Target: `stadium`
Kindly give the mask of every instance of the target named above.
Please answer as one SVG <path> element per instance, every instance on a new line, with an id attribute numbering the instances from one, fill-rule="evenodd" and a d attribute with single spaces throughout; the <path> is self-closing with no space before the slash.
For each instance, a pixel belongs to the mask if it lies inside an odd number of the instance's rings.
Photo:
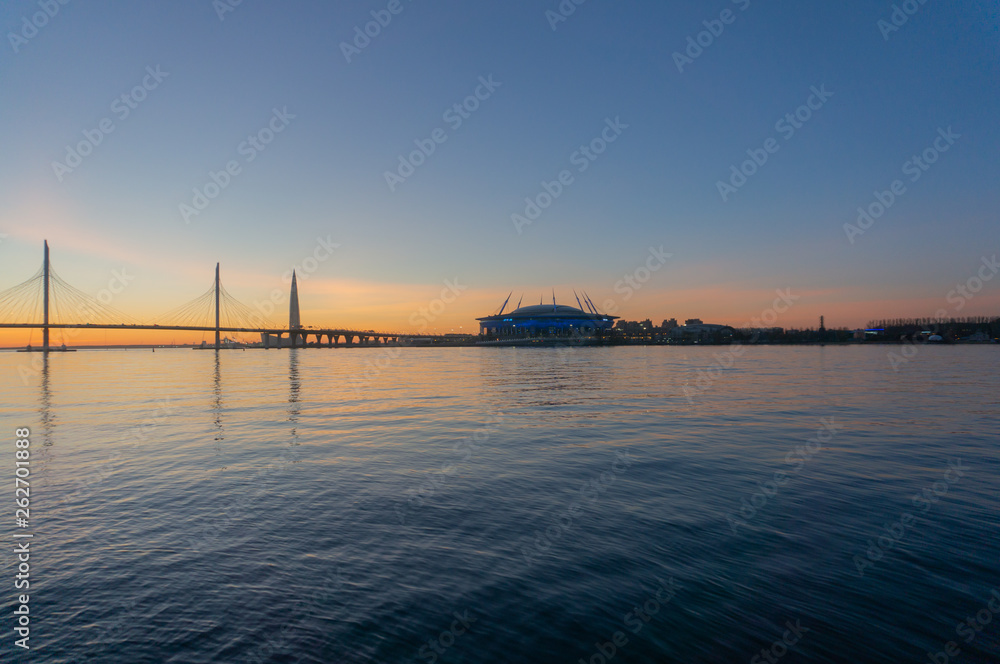
<path id="1" fill-rule="evenodd" d="M 580 308 L 556 304 L 554 295 L 552 304 L 543 304 L 520 307 L 520 301 L 514 310 L 504 314 L 510 295 L 496 314 L 477 319 L 480 325 L 480 341 L 488 343 L 544 343 L 548 341 L 564 341 L 571 338 L 595 340 L 612 328 L 617 317 L 600 313 L 585 294 L 583 302 L 576 296 Z"/>

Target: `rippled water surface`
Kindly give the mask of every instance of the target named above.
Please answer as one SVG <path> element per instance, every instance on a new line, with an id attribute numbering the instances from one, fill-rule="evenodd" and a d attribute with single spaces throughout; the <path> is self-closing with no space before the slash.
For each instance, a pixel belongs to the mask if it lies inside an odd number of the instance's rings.
<path id="1" fill-rule="evenodd" d="M 895 372 L 886 358 L 892 347 L 751 347 L 734 360 L 721 347 L 513 348 L 92 351 L 51 355 L 1 353 L 4 469 L 13 477 L 14 427 L 31 427 L 31 652 L 13 647 L 14 505 L 9 496 L 3 566 L 4 661 L 145 663 L 258 662 L 751 662 L 926 662 L 953 642 L 960 662 L 1000 662 L 1000 467 L 1000 384 L 997 346 L 922 348 Z"/>

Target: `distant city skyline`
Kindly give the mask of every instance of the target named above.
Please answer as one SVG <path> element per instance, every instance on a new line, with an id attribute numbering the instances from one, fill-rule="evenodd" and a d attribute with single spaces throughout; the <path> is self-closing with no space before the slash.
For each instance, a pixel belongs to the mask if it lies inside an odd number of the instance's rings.
<path id="1" fill-rule="evenodd" d="M 859 327 L 877 318 L 992 315 L 1000 312 L 1000 279 L 996 279 L 1000 94 L 1000 14 L 995 4 L 872 3 L 778 7 L 746 0 L 697 3 L 573 4 L 518 2 L 481 6 L 380 1 L 361 5 L 51 3 L 17 0 L 1 7 L 5 122 L 0 133 L 0 291 L 22 282 L 39 269 L 42 239 L 50 240 L 54 268 L 70 283 L 94 296 L 111 282 L 125 283 L 110 305 L 145 320 L 196 297 L 211 285 L 217 261 L 227 289 L 245 304 L 276 307 L 275 321 L 287 320 L 291 270 L 297 270 L 302 325 L 476 333 L 475 318 L 495 312 L 509 292 L 574 304 L 572 291 L 587 291 L 600 310 L 630 320 L 694 319 L 738 327 L 772 307 L 781 292 L 796 298 L 774 324 L 783 327 Z M 134 334 L 125 341 L 169 343 L 162 334 Z M 21 343 L 25 335 L 0 332 L 0 346 Z"/>

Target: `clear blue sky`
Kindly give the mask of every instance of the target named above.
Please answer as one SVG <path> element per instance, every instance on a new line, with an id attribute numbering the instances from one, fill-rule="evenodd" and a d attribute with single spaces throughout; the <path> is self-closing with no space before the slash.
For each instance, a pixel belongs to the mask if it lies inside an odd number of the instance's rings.
<path id="1" fill-rule="evenodd" d="M 469 286 L 434 327 L 471 326 L 473 316 L 491 313 L 511 289 L 531 300 L 554 289 L 560 301 L 571 302 L 573 288 L 587 290 L 596 303 L 612 300 L 625 318 L 694 317 L 737 325 L 768 307 L 778 287 L 804 294 L 779 325 L 814 325 L 822 312 L 830 326 L 860 326 L 871 315 L 929 315 L 946 304 L 946 293 L 975 274 L 982 257 L 1000 253 L 1000 130 L 1000 3 L 928 1 L 891 34 L 878 27 L 894 12 L 892 2 L 619 2 L 588 0 L 552 29 L 557 0 L 483 3 L 400 1 L 401 11 L 348 62 L 341 46 L 390 2 L 244 2 L 220 16 L 213 2 L 68 2 L 35 33 L 23 23 L 41 10 L 38 2 L 10 0 L 0 10 L 5 42 L 0 51 L 0 234 L 0 291 L 29 277 L 40 264 L 40 238 L 49 238 L 59 274 L 82 289 L 95 293 L 118 267 L 136 276 L 113 305 L 137 313 L 167 310 L 206 290 L 219 260 L 228 289 L 248 303 L 262 299 L 327 236 L 341 246 L 300 285 L 306 320 L 407 330 L 412 312 L 439 295 L 446 278 Z M 843 226 L 899 178 L 907 191 L 862 235 L 849 242 Z M 519 235 L 510 218 L 566 168 L 574 181 Z M 724 202 L 717 183 L 772 136 L 780 149 Z M 241 171 L 206 209 L 186 223 L 179 209 L 232 159 Z M 448 138 L 393 191 L 384 175 L 439 127 Z M 58 178 L 52 166 L 107 117 L 115 127 L 76 168 Z M 629 125 L 583 173 L 570 161 L 573 152 L 600 135 L 607 118 Z M 933 145 L 940 127 L 961 135 L 915 183 L 903 172 L 903 163 Z M 673 57 L 726 9 L 732 22 L 680 73 Z M 650 247 L 662 247 L 673 256 L 628 300 L 616 282 L 645 264 Z M 775 123 L 808 101 L 813 85 L 834 93 L 790 138 Z M 442 116 L 490 76 L 501 84 L 456 128 Z M 253 160 L 239 145 L 269 124 L 276 108 L 295 116 Z M 124 117 L 115 102 L 157 67 L 168 74 Z M 995 278 L 960 314 L 1000 311 L 1000 278 Z"/>

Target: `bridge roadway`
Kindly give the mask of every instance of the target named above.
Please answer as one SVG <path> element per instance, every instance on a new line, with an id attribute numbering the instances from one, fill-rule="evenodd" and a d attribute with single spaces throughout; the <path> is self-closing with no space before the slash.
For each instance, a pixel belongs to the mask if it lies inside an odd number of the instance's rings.
<path id="1" fill-rule="evenodd" d="M 137 324 L 82 324 L 0 323 L 0 328 L 78 329 L 133 330 L 160 330 L 218 332 L 235 332 L 269 334 L 278 338 L 276 348 L 281 342 L 281 338 L 288 334 L 293 346 L 308 345 L 309 336 L 316 336 L 316 346 L 340 347 L 339 339 L 343 337 L 345 346 L 352 346 L 356 336 L 360 345 L 396 343 L 401 336 L 405 338 L 432 338 L 436 335 L 378 333 L 373 331 L 359 331 L 339 329 L 327 329 L 301 328 L 292 330 L 279 328 L 255 328 L 184 326 Z M 322 341 L 323 336 L 329 339 L 325 345 Z"/>

